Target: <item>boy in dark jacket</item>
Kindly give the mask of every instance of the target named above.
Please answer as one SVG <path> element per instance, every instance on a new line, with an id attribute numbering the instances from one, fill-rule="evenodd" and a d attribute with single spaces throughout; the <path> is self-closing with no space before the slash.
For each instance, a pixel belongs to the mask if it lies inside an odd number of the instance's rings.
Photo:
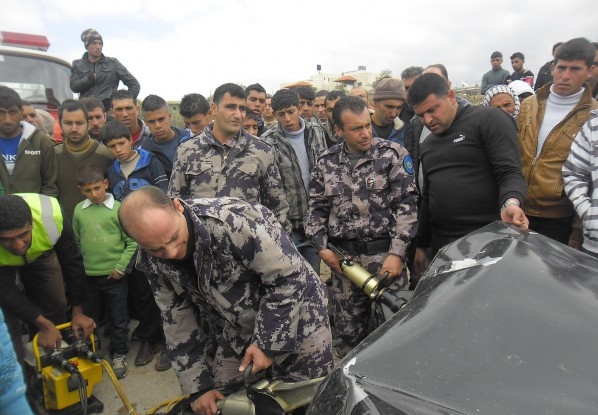
<path id="1" fill-rule="evenodd" d="M 168 179 L 161 163 L 149 152 L 142 149 L 134 150 L 130 133 L 126 125 L 118 121 L 112 121 L 103 126 L 100 132 L 100 139 L 107 147 L 116 160 L 108 170 L 108 179 L 116 200 L 120 201 L 131 192 L 143 186 L 154 185 L 166 191 L 168 187 Z"/>
<path id="2" fill-rule="evenodd" d="M 129 194 L 142 187 L 153 185 L 160 188 L 166 192 L 169 182 L 162 163 L 151 152 L 141 149 L 134 150 L 130 131 L 124 123 L 115 120 L 108 123 L 101 129 L 99 137 L 116 159 L 106 174 L 115 199 L 121 201 Z M 132 339 L 139 339 L 141 343 L 135 362 L 135 366 L 144 366 L 152 361 L 155 353 L 159 351 L 162 343 L 162 352 L 155 366 L 156 370 L 161 371 L 169 369 L 171 364 L 165 353 L 164 337 L 160 312 L 155 301 L 147 279 L 144 274 L 134 268 L 129 277 L 129 308 L 131 317 L 138 319 L 140 323 L 133 332 Z"/>

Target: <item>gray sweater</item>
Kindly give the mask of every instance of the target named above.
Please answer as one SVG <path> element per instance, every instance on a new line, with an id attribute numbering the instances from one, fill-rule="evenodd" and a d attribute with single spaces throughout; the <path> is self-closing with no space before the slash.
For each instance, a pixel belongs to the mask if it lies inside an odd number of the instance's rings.
<path id="1" fill-rule="evenodd" d="M 488 89 L 496 85 L 502 85 L 506 84 L 505 80 L 508 75 L 510 75 L 509 72 L 501 67 L 500 69 L 496 70 L 493 69 L 487 72 L 483 76 L 481 86 L 481 95 L 485 95 Z"/>

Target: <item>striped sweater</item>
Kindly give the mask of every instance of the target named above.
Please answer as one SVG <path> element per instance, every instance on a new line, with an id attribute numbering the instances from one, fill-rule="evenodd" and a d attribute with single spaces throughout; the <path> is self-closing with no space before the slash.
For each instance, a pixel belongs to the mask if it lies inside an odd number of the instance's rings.
<path id="1" fill-rule="evenodd" d="M 577 213 L 582 220 L 584 237 L 583 247 L 590 252 L 598 254 L 598 110 L 594 110 L 589 113 L 589 118 L 573 141 L 568 158 L 563 167 L 562 172 L 566 194 L 573 204 Z"/>

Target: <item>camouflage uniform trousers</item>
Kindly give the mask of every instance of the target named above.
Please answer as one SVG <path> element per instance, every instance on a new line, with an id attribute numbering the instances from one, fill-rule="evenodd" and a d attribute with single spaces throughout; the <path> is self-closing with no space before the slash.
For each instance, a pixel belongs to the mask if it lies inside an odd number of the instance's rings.
<path id="1" fill-rule="evenodd" d="M 381 308 L 367 296 L 360 287 L 355 286 L 346 276 L 332 272 L 332 288 L 333 320 L 337 335 L 335 348 L 338 355 L 343 357 L 362 341 L 365 337 L 375 329 L 372 324 L 374 313 L 381 315 Z M 352 255 L 353 260 L 374 276 L 379 277 L 379 269 L 389 253 L 381 253 L 374 255 Z M 408 277 L 405 267 L 402 273 L 390 283 L 389 289 L 393 291 L 404 289 L 408 286 Z"/>
<path id="2" fill-rule="evenodd" d="M 286 382 L 294 382 L 307 380 L 325 376 L 330 372 L 333 366 L 333 361 L 330 330 L 328 325 L 322 325 L 319 329 L 312 333 L 301 345 L 300 349 L 295 353 L 287 353 L 275 355 L 273 365 L 268 370 L 274 378 L 279 378 Z M 243 357 L 238 355 L 224 342 L 220 342 L 213 356 L 208 362 L 211 368 L 211 375 L 214 388 L 227 393 L 235 391 L 243 382 L 243 373 L 238 370 Z M 252 381 L 263 377 L 263 373 L 253 376 Z"/>

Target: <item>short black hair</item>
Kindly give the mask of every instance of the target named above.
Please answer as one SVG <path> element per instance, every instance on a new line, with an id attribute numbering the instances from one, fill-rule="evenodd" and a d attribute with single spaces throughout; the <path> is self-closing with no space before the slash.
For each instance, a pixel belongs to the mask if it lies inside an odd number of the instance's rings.
<path id="1" fill-rule="evenodd" d="M 97 108 L 101 109 L 104 114 L 105 112 L 105 107 L 103 103 L 99 98 L 95 97 L 85 97 L 80 99 L 80 101 L 86 108 L 88 112 L 93 110 Z"/>
<path id="2" fill-rule="evenodd" d="M 314 101 L 316 96 L 315 97 L 315 93 L 313 89 L 309 87 L 297 87 L 293 89 L 299 96 L 299 98 L 305 100 L 310 101 Z"/>
<path id="3" fill-rule="evenodd" d="M 99 139 L 104 145 L 108 145 L 111 140 L 122 138 L 126 138 L 131 140 L 131 134 L 129 128 L 123 123 L 115 119 L 113 119 L 106 123 L 101 129 L 99 133 Z"/>
<path id="4" fill-rule="evenodd" d="M 502 60 L 503 56 L 502 53 L 498 51 L 494 51 L 491 55 L 491 59 L 497 58 L 501 58 Z"/>
<path id="5" fill-rule="evenodd" d="M 329 91 L 327 90 L 320 90 L 316 92 L 315 97 L 326 97 L 328 95 Z"/>
<path id="6" fill-rule="evenodd" d="M 435 94 L 439 99 L 447 96 L 449 90 L 449 86 L 446 80 L 440 75 L 433 73 L 425 73 L 416 79 L 409 90 L 409 97 L 408 97 L 410 105 L 414 106 L 419 104 L 426 100 L 430 95 Z"/>
<path id="7" fill-rule="evenodd" d="M 449 80 L 448 73 L 446 66 L 440 63 L 436 64 L 433 64 L 429 65 L 424 69 L 426 70 L 430 68 L 437 68 L 441 72 L 443 77 L 444 77 L 446 82 L 450 81 Z"/>
<path id="8" fill-rule="evenodd" d="M 19 110 L 22 109 L 23 104 L 21 99 L 18 93 L 14 90 L 4 85 L 0 85 L 0 108 L 8 109 L 14 106 L 17 106 Z"/>
<path id="9" fill-rule="evenodd" d="M 249 119 L 254 120 L 259 123 L 261 117 L 251 111 L 247 111 L 246 114 L 246 119 Z"/>
<path id="10" fill-rule="evenodd" d="M 157 111 L 163 109 L 168 110 L 168 106 L 166 101 L 161 97 L 154 94 L 149 95 L 143 100 L 141 108 L 143 112 L 150 112 Z"/>
<path id="11" fill-rule="evenodd" d="M 366 103 L 360 98 L 355 96 L 347 96 L 339 99 L 335 104 L 333 109 L 332 114 L 333 121 L 335 126 L 339 126 L 342 130 L 344 126 L 342 120 L 342 113 L 348 110 L 353 112 L 353 113 L 361 115 L 367 107 Z"/>
<path id="12" fill-rule="evenodd" d="M 294 90 L 285 88 L 277 91 L 272 98 L 271 104 L 273 111 L 277 111 L 294 106 L 299 107 L 299 96 Z"/>
<path id="13" fill-rule="evenodd" d="M 207 100 L 202 94 L 195 93 L 184 95 L 180 103 L 179 112 L 181 116 L 190 118 L 198 114 L 206 115 L 210 109 L 210 105 Z"/>
<path id="14" fill-rule="evenodd" d="M 555 64 L 560 60 L 568 61 L 577 60 L 584 60 L 589 68 L 593 65 L 595 59 L 596 47 L 588 39 L 579 37 L 581 38 L 575 38 L 565 42 L 558 48 L 555 58 Z"/>
<path id="15" fill-rule="evenodd" d="M 525 61 L 525 58 L 523 53 L 519 52 L 514 52 L 510 57 L 511 60 L 518 58 L 522 60 L 523 61 Z"/>
<path id="16" fill-rule="evenodd" d="M 423 73 L 424 68 L 423 67 L 415 66 L 410 66 L 402 71 L 401 75 L 401 79 L 410 79 L 419 76 Z"/>
<path id="17" fill-rule="evenodd" d="M 554 54 L 557 48 L 561 46 L 564 42 L 558 42 L 554 44 L 552 48 L 552 53 Z"/>
<path id="18" fill-rule="evenodd" d="M 77 174 L 77 181 L 79 186 L 89 185 L 97 182 L 101 182 L 106 179 L 105 172 L 99 166 L 95 165 L 84 165 L 78 169 Z"/>
<path id="19" fill-rule="evenodd" d="M 137 102 L 136 98 L 132 92 L 128 90 L 121 89 L 116 91 L 115 91 L 111 98 L 111 99 L 113 105 L 114 101 L 131 99 L 135 106 L 136 104 L 137 106 Z"/>
<path id="20" fill-rule="evenodd" d="M 325 99 L 325 103 L 328 101 L 334 101 L 347 96 L 345 92 L 344 91 L 336 90 L 332 90 L 327 94 Z"/>
<path id="21" fill-rule="evenodd" d="M 246 95 L 249 95 L 250 91 L 255 91 L 259 93 L 266 93 L 266 91 L 262 85 L 258 83 L 253 83 L 255 84 L 251 84 L 245 88 L 245 91 Z"/>
<path id="22" fill-rule="evenodd" d="M 227 92 L 232 97 L 240 98 L 243 99 L 247 99 L 247 93 L 248 95 L 247 89 L 243 90 L 242 86 L 232 83 L 225 83 L 216 88 L 212 100 L 218 106 L 224 96 Z"/>
<path id="23" fill-rule="evenodd" d="M 79 110 L 83 111 L 86 121 L 88 118 L 88 113 L 87 109 L 83 104 L 83 103 L 77 100 L 71 99 L 66 99 L 58 108 L 59 123 L 61 123 L 64 112 L 75 112 Z"/>
<path id="24" fill-rule="evenodd" d="M 21 197 L 17 195 L 2 195 L 0 198 L 0 231 L 8 231 L 22 228 L 29 224 L 32 224 L 32 214 L 31 209 L 27 202 Z"/>

